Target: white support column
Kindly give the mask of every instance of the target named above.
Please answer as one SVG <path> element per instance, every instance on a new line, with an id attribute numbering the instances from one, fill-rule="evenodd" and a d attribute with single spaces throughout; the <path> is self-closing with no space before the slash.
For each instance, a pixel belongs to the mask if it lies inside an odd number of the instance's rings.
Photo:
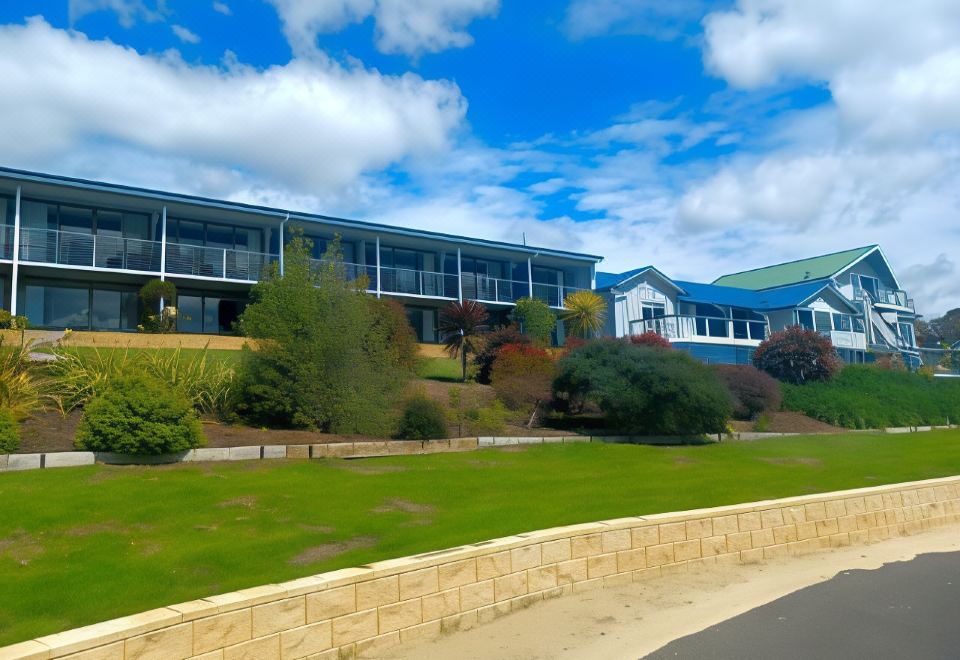
<path id="1" fill-rule="evenodd" d="M 283 277 L 284 273 L 284 253 L 285 225 L 289 220 L 289 213 L 287 213 L 285 219 L 280 224 L 278 244 L 279 248 L 279 268 L 280 276 Z"/>
<path id="2" fill-rule="evenodd" d="M 16 191 L 15 206 L 14 227 L 12 261 L 11 300 L 11 307 L 10 311 L 12 315 L 17 315 L 18 279 L 19 259 L 21 216 L 21 188 L 19 185 Z"/>
<path id="3" fill-rule="evenodd" d="M 381 298 L 381 265 L 380 242 L 379 235 L 376 238 L 376 280 L 377 278 L 376 287 L 376 294 L 377 298 Z"/>
<path id="4" fill-rule="evenodd" d="M 161 248 L 160 271 L 160 280 L 165 282 L 166 266 L 167 227 L 167 206 L 163 205 L 161 215 Z M 165 301 L 162 297 L 160 300 L 160 308 L 158 312 L 162 316 L 165 305 Z"/>
<path id="5" fill-rule="evenodd" d="M 463 303 L 463 294 L 462 271 L 462 265 L 461 261 L 462 259 L 461 250 L 458 246 L 457 251 L 457 265 L 458 287 L 458 302 Z"/>
<path id="6" fill-rule="evenodd" d="M 532 275 L 532 263 L 531 258 L 528 257 L 527 261 L 528 269 L 528 284 L 529 288 L 528 291 L 528 295 L 530 298 L 534 298 L 533 284 Z"/>

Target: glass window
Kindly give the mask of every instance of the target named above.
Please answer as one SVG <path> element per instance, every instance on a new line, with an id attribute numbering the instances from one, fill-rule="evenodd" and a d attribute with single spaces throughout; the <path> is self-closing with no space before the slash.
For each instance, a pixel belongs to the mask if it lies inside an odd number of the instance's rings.
<path id="1" fill-rule="evenodd" d="M 88 329 L 90 320 L 89 307 L 89 289 L 39 285 L 26 285 L 25 290 L 25 310 L 30 323 L 43 327 L 60 328 Z"/>
<path id="2" fill-rule="evenodd" d="M 828 332 L 832 330 L 831 314 L 828 312 L 816 311 L 814 312 L 815 318 L 816 330 L 820 332 Z"/>
<path id="3" fill-rule="evenodd" d="M 104 235 L 121 236 L 123 233 L 123 217 L 121 213 L 106 211 L 97 211 L 97 235 Z"/>
<path id="4" fill-rule="evenodd" d="M 23 227 L 27 228 L 48 229 L 56 229 L 56 206 L 51 206 L 44 203 L 24 200 L 21 203 L 21 222 Z M 53 225 L 49 226 L 51 210 L 52 214 Z"/>
<path id="5" fill-rule="evenodd" d="M 180 220 L 177 223 L 177 239 L 179 243 L 189 245 L 202 246 L 204 243 L 204 229 L 202 223 Z"/>
<path id="6" fill-rule="evenodd" d="M 116 330 L 121 329 L 121 293 L 117 291 L 99 290 L 94 288 L 92 297 L 91 322 L 93 329 Z"/>
<path id="7" fill-rule="evenodd" d="M 206 245 L 212 247 L 223 249 L 234 249 L 234 241 L 233 228 L 228 226 L 209 224 L 206 229 Z"/>
<path id="8" fill-rule="evenodd" d="M 852 323 L 851 325 L 851 316 L 844 314 L 833 314 L 834 330 L 851 332 Z"/>
<path id="9" fill-rule="evenodd" d="M 120 325 L 121 329 L 130 330 L 135 330 L 140 320 L 139 301 L 139 296 L 137 292 L 133 291 L 121 292 Z"/>
<path id="10" fill-rule="evenodd" d="M 532 275 L 534 283 L 540 283 L 558 285 L 559 283 L 559 270 L 534 267 Z"/>
<path id="11" fill-rule="evenodd" d="M 61 206 L 59 210 L 59 227 L 61 231 L 90 234 L 93 230 L 93 213 L 91 209 L 76 208 Z"/>
<path id="12" fill-rule="evenodd" d="M 203 329 L 203 311 L 202 298 L 198 296 L 179 295 L 177 299 L 177 327 L 178 331 L 192 333 L 202 333 Z"/>
<path id="13" fill-rule="evenodd" d="M 797 310 L 797 321 L 798 325 L 805 329 L 814 329 L 814 325 L 813 312 L 809 310 Z"/>
<path id="14" fill-rule="evenodd" d="M 150 217 L 144 214 L 124 213 L 122 216 L 122 231 L 124 237 L 141 240 L 147 240 L 149 237 Z"/>
<path id="15" fill-rule="evenodd" d="M 905 343 L 909 346 L 915 346 L 914 335 L 914 330 L 912 324 L 908 323 L 899 323 L 900 333 L 901 337 Z"/>
<path id="16" fill-rule="evenodd" d="M 853 328 L 855 332 L 861 333 L 865 333 L 864 323 L 863 319 L 857 317 L 853 317 Z"/>
<path id="17" fill-rule="evenodd" d="M 220 323 L 219 306 L 221 302 L 220 298 L 210 297 L 204 297 L 203 303 L 203 332 L 215 334 L 219 332 L 220 328 Z"/>
<path id="18" fill-rule="evenodd" d="M 7 197 L 0 197 L 0 221 L 0 225 L 15 225 L 15 199 Z"/>

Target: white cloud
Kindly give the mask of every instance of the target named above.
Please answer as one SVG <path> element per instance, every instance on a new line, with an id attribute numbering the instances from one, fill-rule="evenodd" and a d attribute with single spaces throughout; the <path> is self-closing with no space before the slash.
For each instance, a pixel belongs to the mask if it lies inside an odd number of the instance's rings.
<path id="1" fill-rule="evenodd" d="M 229 5 L 223 2 L 215 0 L 212 4 L 213 9 L 217 12 L 222 14 L 228 16 L 232 15 L 232 11 Z"/>
<path id="2" fill-rule="evenodd" d="M 0 69 L 5 70 L 5 94 L 0 97 L 0 116 L 18 131 L 0 134 L 0 146 L 8 162 L 49 169 L 65 153 L 119 146 L 155 157 L 190 160 L 197 168 L 214 168 L 254 175 L 299 190 L 328 191 L 354 183 L 366 172 L 378 170 L 412 156 L 443 150 L 463 120 L 466 104 L 457 87 L 448 81 L 427 81 L 415 75 L 387 76 L 355 66 L 348 69 L 322 56 L 258 70 L 227 59 L 221 67 L 188 64 L 175 52 L 146 56 L 106 41 L 92 41 L 80 34 L 55 29 L 37 17 L 23 25 L 0 27 Z"/>
<path id="3" fill-rule="evenodd" d="M 151 8 L 144 0 L 68 0 L 68 16 L 71 25 L 75 24 L 79 19 L 89 14 L 101 11 L 111 11 L 115 12 L 121 25 L 128 28 L 133 26 L 137 20 L 144 20 L 150 22 L 162 20 L 166 10 L 166 0 L 155 0 Z"/>
<path id="4" fill-rule="evenodd" d="M 635 34 L 669 40 L 680 36 L 684 30 L 697 23 L 715 2 L 711 0 L 572 0 L 567 8 L 562 27 L 569 38 L 578 40 L 610 34 Z"/>
<path id="5" fill-rule="evenodd" d="M 171 25 L 171 29 L 175 36 L 182 42 L 190 44 L 198 44 L 201 40 L 198 35 L 182 25 L 174 24 Z"/>
<path id="6" fill-rule="evenodd" d="M 315 52 L 317 35 L 337 32 L 349 25 L 372 17 L 375 27 L 375 38 L 377 49 L 384 53 L 416 55 L 469 46 L 474 41 L 465 28 L 476 18 L 495 15 L 499 8 L 500 0 L 326 0 L 319 2 L 312 0 L 269 0 L 275 7 L 281 19 L 285 35 L 295 54 L 303 55 Z"/>

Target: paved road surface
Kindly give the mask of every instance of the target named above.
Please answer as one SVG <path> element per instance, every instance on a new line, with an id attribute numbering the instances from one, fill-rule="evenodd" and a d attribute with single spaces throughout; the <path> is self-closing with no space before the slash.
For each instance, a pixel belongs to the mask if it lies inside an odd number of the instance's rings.
<path id="1" fill-rule="evenodd" d="M 960 552 L 921 555 L 910 561 L 890 564 L 876 570 L 846 570 L 828 581 L 808 587 L 695 634 L 676 640 L 648 656 L 651 660 L 775 658 L 779 660 L 808 659 L 826 660 L 883 659 L 960 659 Z"/>

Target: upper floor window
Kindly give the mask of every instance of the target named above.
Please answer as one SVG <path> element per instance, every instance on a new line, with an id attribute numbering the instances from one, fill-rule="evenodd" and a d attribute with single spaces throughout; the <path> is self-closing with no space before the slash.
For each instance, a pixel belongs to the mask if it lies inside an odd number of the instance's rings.
<path id="1" fill-rule="evenodd" d="M 796 311 L 796 315 L 797 325 L 805 329 L 812 330 L 814 329 L 814 321 L 813 312 L 809 310 L 800 309 Z"/>
<path id="2" fill-rule="evenodd" d="M 171 243 L 260 253 L 264 251 L 263 233 L 262 229 L 175 218 L 167 218 L 167 241 Z"/>
<path id="3" fill-rule="evenodd" d="M 93 234 L 145 240 L 150 239 L 150 227 L 152 222 L 156 222 L 158 215 L 97 208 L 55 204 L 33 200 L 21 200 L 21 223 L 24 229 L 42 229 L 81 234 Z"/>
<path id="4" fill-rule="evenodd" d="M 912 323 L 898 323 L 901 339 L 909 346 L 915 346 L 914 329 Z"/>

